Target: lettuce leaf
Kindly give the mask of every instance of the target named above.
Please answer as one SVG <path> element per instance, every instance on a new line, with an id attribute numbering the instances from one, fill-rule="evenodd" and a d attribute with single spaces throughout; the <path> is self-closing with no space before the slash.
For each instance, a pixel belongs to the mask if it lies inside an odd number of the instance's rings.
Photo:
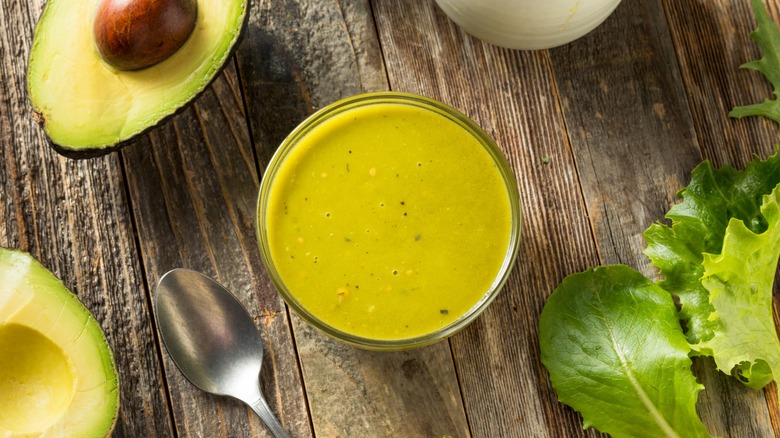
<path id="1" fill-rule="evenodd" d="M 780 254 L 780 206 L 778 200 L 780 189 L 779 184 L 771 194 L 764 197 L 761 212 L 768 224 L 767 230 L 759 234 L 747 228 L 742 221 L 731 219 L 726 230 L 722 252 L 718 255 L 705 254 L 703 262 L 704 274 L 702 281 L 704 287 L 709 291 L 710 301 L 715 310 L 711 318 L 717 322 L 714 336 L 698 346 L 700 352 L 714 357 L 717 367 L 727 373 L 732 373 L 749 387 L 760 389 L 780 374 L 780 344 L 775 327 L 772 309 L 773 284 Z"/>
<path id="2" fill-rule="evenodd" d="M 704 437 L 710 436 L 696 413 L 695 404 L 702 387 L 691 372 L 690 346 L 680 328 L 675 304 L 668 293 L 638 272 L 624 265 L 611 265 L 568 276 L 550 296 L 541 314 L 539 325 L 541 359 L 549 374 L 560 401 L 572 407 L 583 415 L 583 428 L 594 427 L 613 436 Z"/>
<path id="3" fill-rule="evenodd" d="M 773 92 L 776 97 L 780 97 L 780 31 L 769 15 L 761 0 L 753 0 L 752 5 L 757 24 L 757 29 L 749 35 L 757 42 L 763 55 L 761 59 L 744 64 L 740 67 L 760 71 L 773 85 Z M 765 99 L 762 103 L 735 107 L 729 113 L 730 117 L 740 118 L 748 116 L 764 116 L 780 124 L 780 101 L 776 99 Z"/>
<path id="4" fill-rule="evenodd" d="M 682 201 L 672 207 L 666 216 L 672 224 L 655 223 L 644 233 L 649 246 L 644 250 L 665 278 L 656 283 L 629 267 L 618 265 L 596 268 L 566 277 L 548 299 L 539 321 L 541 358 L 561 402 L 566 403 L 582 414 L 584 428 L 593 426 L 614 436 L 708 436 L 694 408 L 700 389 L 690 369 L 690 354 L 712 355 L 719 369 L 734 375 L 750 388 L 760 389 L 780 375 L 780 347 L 772 310 L 772 290 L 780 252 L 780 153 L 777 149 L 767 160 L 754 159 L 743 172 L 727 166 L 716 169 L 706 160 L 693 170 L 690 184 L 678 193 Z M 678 299 L 682 310 L 678 313 L 673 297 Z M 680 324 L 681 318 L 687 327 L 687 338 Z"/>
<path id="5" fill-rule="evenodd" d="M 541 358 L 561 402 L 582 413 L 584 429 L 593 426 L 614 436 L 704 437 L 710 435 L 696 414 L 695 403 L 702 388 L 691 372 L 690 354 L 712 355 L 719 370 L 732 374 L 750 388 L 759 389 L 780 376 L 780 346 L 772 310 L 772 290 L 780 252 L 780 161 L 777 151 L 764 162 L 756 158 L 743 172 L 728 166 L 716 169 L 706 160 L 693 170 L 690 184 L 677 194 L 683 200 L 666 214 L 669 224 L 657 222 L 645 231 L 646 254 L 664 278 L 656 284 L 628 266 L 618 265 L 596 268 L 566 277 L 545 303 L 539 324 Z M 775 98 L 780 97 L 780 30 L 771 20 L 761 0 L 751 0 L 758 27 L 750 36 L 758 43 L 764 57 L 741 67 L 758 70 L 773 84 Z M 759 104 L 736 107 L 728 114 L 733 117 L 765 116 L 780 124 L 780 99 L 767 99 Z M 679 314 L 672 297 L 680 302 Z M 678 320 L 683 321 L 684 335 Z"/>
<path id="6" fill-rule="evenodd" d="M 704 253 L 720 255 L 727 226 L 732 218 L 745 223 L 747 228 L 754 233 L 760 233 L 767 229 L 767 222 L 760 209 L 763 196 L 770 193 L 780 181 L 780 160 L 776 152 L 763 162 L 757 158 L 748 164 L 744 171 L 739 171 L 728 165 L 715 170 L 709 161 L 703 162 L 692 171 L 690 184 L 677 194 L 683 201 L 673 206 L 665 217 L 671 220 L 671 226 L 661 223 L 652 224 L 644 233 L 647 244 L 645 253 L 665 278 L 658 284 L 678 298 L 681 306 L 680 317 L 686 324 L 686 333 L 690 343 L 695 344 L 712 339 L 718 327 L 718 322 L 710 316 L 716 311 L 710 302 L 710 294 L 700 280 L 704 274 Z"/>

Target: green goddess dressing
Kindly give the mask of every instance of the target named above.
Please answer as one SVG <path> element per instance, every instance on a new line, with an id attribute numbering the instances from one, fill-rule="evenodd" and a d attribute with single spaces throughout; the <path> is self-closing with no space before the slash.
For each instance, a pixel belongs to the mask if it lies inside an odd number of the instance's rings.
<path id="1" fill-rule="evenodd" d="M 474 135 L 449 118 L 423 108 L 405 104 L 381 103 L 347 110 L 328 118 L 303 136 L 280 165 L 269 194 L 266 222 L 271 258 L 282 282 L 301 307 L 328 326 L 355 336 L 381 340 L 395 340 L 427 335 L 457 320 L 480 302 L 493 285 L 507 256 L 512 220 L 508 186 L 491 155 Z"/>

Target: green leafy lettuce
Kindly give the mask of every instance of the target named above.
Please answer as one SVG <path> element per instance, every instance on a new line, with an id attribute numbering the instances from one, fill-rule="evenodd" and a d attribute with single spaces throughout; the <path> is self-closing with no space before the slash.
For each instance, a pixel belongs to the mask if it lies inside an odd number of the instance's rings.
<path id="1" fill-rule="evenodd" d="M 732 218 L 743 221 L 752 232 L 759 233 L 766 229 L 767 223 L 760 210 L 762 197 L 770 192 L 780 181 L 780 160 L 776 153 L 766 160 L 755 160 L 748 164 L 745 171 L 739 171 L 728 165 L 716 170 L 708 161 L 703 162 L 692 171 L 690 184 L 677 194 L 683 201 L 673 206 L 665 217 L 672 221 L 671 227 L 661 223 L 654 224 L 643 233 L 647 243 L 645 253 L 665 278 L 660 285 L 679 299 L 681 306 L 680 317 L 686 322 L 688 339 L 693 344 L 713 338 L 718 323 L 710 316 L 715 310 L 710 302 L 709 293 L 700 280 L 704 273 L 704 254 L 720 254 L 727 227 Z"/>
<path id="2" fill-rule="evenodd" d="M 695 405 L 701 385 L 697 383 L 690 369 L 689 346 L 680 328 L 674 304 L 670 295 L 650 280 L 627 266 L 613 265 L 594 269 L 568 276 L 550 296 L 540 316 L 539 331 L 542 364 L 547 368 L 560 401 L 569 405 L 582 414 L 585 428 L 593 426 L 614 436 L 710 437 L 696 413 Z"/>
<path id="3" fill-rule="evenodd" d="M 775 97 L 780 97 L 780 32 L 767 12 L 761 0 L 752 0 L 753 11 L 757 22 L 757 28 L 750 36 L 756 41 L 763 55 L 762 59 L 743 64 L 742 67 L 761 72 L 773 85 Z M 733 117 L 740 118 L 748 116 L 764 116 L 780 124 L 780 101 L 776 99 L 765 99 L 763 103 L 734 107 L 729 115 Z"/>
<path id="4" fill-rule="evenodd" d="M 560 400 L 583 414 L 583 427 L 595 427 L 614 436 L 709 437 L 694 408 L 701 387 L 692 373 L 690 355 L 712 355 L 719 370 L 732 374 L 749 387 L 759 389 L 780 376 L 780 347 L 772 311 L 772 289 L 780 252 L 780 159 L 777 151 L 766 160 L 755 159 L 741 172 L 727 165 L 717 170 L 706 160 L 694 169 L 689 186 L 679 192 L 682 201 L 671 208 L 666 217 L 672 224 L 655 223 L 644 233 L 648 244 L 645 251 L 664 278 L 656 283 L 623 264 L 601 267 L 568 276 L 550 296 L 539 319 L 540 356 Z M 680 312 L 672 299 L 678 298 Z M 687 338 L 682 326 L 687 326 Z"/>
<path id="5" fill-rule="evenodd" d="M 750 387 L 761 388 L 771 381 L 780 369 L 780 350 L 771 309 L 774 274 L 780 254 L 780 231 L 776 231 L 779 218 L 773 212 L 774 190 L 780 182 L 780 160 L 777 152 L 765 161 L 757 160 L 749 163 L 745 171 L 737 171 L 728 165 L 716 170 L 706 161 L 693 170 L 690 185 L 678 193 L 684 201 L 672 207 L 666 217 L 672 221 L 672 225 L 654 224 L 645 233 L 647 244 L 646 253 L 665 278 L 659 284 L 680 300 L 680 316 L 687 328 L 688 340 L 699 354 L 713 356 L 719 369 L 733 374 Z"/>
<path id="6" fill-rule="evenodd" d="M 631 268 L 621 265 L 600 267 L 566 277 L 548 299 L 540 317 L 539 330 L 541 358 L 561 402 L 566 403 L 582 414 L 584 428 L 593 426 L 616 437 L 631 436 L 690 437 L 709 436 L 694 409 L 701 388 L 690 370 L 690 355 L 712 355 L 719 370 L 732 374 L 750 388 L 759 389 L 780 377 L 780 347 L 772 311 L 772 287 L 780 256 L 780 163 L 777 151 L 765 161 L 755 159 L 741 172 L 727 165 L 717 170 L 706 160 L 693 170 L 690 184 L 677 194 L 682 200 L 667 213 L 668 224 L 657 222 L 644 232 L 647 243 L 645 253 L 664 279 L 655 283 Z M 780 97 L 780 33 L 760 0 L 752 0 L 758 27 L 751 35 L 760 47 L 764 57 L 742 66 L 764 73 L 773 85 L 775 97 Z M 729 115 L 736 117 L 763 115 L 780 124 L 780 99 L 766 100 L 762 103 L 734 108 Z"/>
<path id="7" fill-rule="evenodd" d="M 700 352 L 713 357 L 718 368 L 725 372 L 732 372 L 745 384 L 756 389 L 762 388 L 780 374 L 780 342 L 777 337 L 772 310 L 772 289 L 780 251 L 780 206 L 778 202 L 780 186 L 777 186 L 770 195 L 764 197 L 761 211 L 769 226 L 763 233 L 758 234 L 747 228 L 742 221 L 732 218 L 726 230 L 722 253 L 718 255 L 706 254 L 703 261 L 704 271 L 702 282 L 708 291 L 715 311 L 710 317 L 717 323 L 714 336 L 697 346 Z"/>

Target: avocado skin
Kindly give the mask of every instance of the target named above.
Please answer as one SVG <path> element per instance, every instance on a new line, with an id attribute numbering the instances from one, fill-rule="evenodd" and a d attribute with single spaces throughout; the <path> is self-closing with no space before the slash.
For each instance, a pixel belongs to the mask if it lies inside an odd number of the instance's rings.
<path id="1" fill-rule="evenodd" d="M 92 338 L 100 348 L 105 349 L 107 355 L 100 358 L 108 361 L 103 364 L 114 385 L 116 397 L 110 407 L 110 417 L 106 416 L 110 421 L 104 430 L 108 438 L 116 428 L 121 419 L 119 414 L 121 402 L 121 385 L 113 352 L 107 341 L 104 328 L 95 320 L 93 315 L 76 294 L 75 294 L 50 270 L 28 252 L 17 249 L 0 246 L 0 263 L 8 263 L 17 267 L 20 262 L 29 266 L 29 272 L 25 272 L 25 276 L 33 275 L 38 279 L 43 279 L 44 283 L 52 283 L 53 287 L 46 289 L 50 292 L 49 297 L 53 296 L 62 302 L 64 307 L 71 309 L 81 309 L 91 320 L 91 328 L 96 329 L 99 334 L 99 338 Z M 0 266 L 0 269 L 6 269 L 8 265 Z M 28 326 L 34 329 L 36 326 Z M 4 431 L 0 430 L 0 435 Z M 77 402 L 73 399 L 72 403 Z M 0 321 L 2 323 L 8 321 Z"/>
<path id="2" fill-rule="evenodd" d="M 243 0 L 244 10 L 244 16 L 235 41 L 228 51 L 224 61 L 215 71 L 211 79 L 201 90 L 194 94 L 176 110 L 163 118 L 157 123 L 148 127 L 126 139 L 105 147 L 86 147 L 76 149 L 59 144 L 54 141 L 44 132 L 48 145 L 60 155 L 70 159 L 80 160 L 85 159 L 98 158 L 120 150 L 135 143 L 137 139 L 169 121 L 172 118 L 187 109 L 216 79 L 228 65 L 246 32 L 250 14 L 250 0 Z M 44 118 L 36 109 L 33 103 L 27 98 L 33 113 L 33 119 L 39 126 L 42 131 L 45 122 Z M 28 56 L 28 63 L 32 52 Z"/>

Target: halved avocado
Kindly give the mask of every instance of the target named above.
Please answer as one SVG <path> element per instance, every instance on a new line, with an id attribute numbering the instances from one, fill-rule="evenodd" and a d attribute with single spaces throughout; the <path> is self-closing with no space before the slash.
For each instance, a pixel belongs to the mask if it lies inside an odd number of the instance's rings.
<path id="1" fill-rule="evenodd" d="M 37 25 L 28 65 L 27 82 L 29 96 L 37 118 L 44 126 L 46 134 L 57 151 L 66 156 L 83 158 L 105 154 L 125 145 L 127 141 L 155 126 L 184 107 L 206 88 L 228 61 L 245 26 L 248 5 L 246 0 L 198 0 L 196 24 L 192 33 L 182 47 L 162 62 L 138 71 L 119 70 L 105 62 L 96 47 L 93 31 L 93 23 L 100 0 L 49 0 Z"/>
<path id="2" fill-rule="evenodd" d="M 119 404 L 118 380 L 112 354 L 100 326 L 76 296 L 65 287 L 62 282 L 27 253 L 0 248 L 0 436 L 102 437 L 110 434 L 117 420 Z"/>

